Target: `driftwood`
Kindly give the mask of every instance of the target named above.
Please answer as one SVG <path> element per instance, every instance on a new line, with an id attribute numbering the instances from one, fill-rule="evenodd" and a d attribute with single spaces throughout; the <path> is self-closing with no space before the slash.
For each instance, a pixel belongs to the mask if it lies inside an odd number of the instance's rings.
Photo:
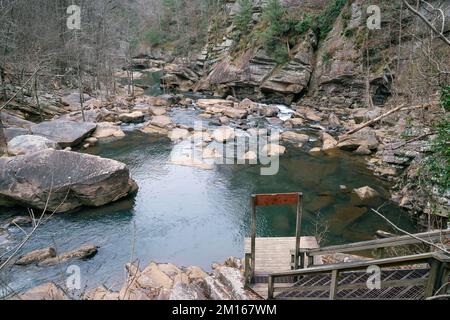
<path id="1" fill-rule="evenodd" d="M 417 141 L 422 140 L 422 139 L 435 134 L 435 132 L 429 132 L 431 133 L 424 134 L 420 136 L 413 138 L 405 142 L 400 145 L 393 148 L 392 149 L 392 150 L 396 150 L 410 143 Z"/>
<path id="2" fill-rule="evenodd" d="M 385 113 L 374 119 L 369 121 L 346 133 L 345 136 L 350 135 L 360 131 L 361 130 L 376 123 L 385 118 L 397 112 L 402 111 L 409 111 L 422 108 L 430 107 L 436 104 L 434 103 L 430 103 L 426 104 L 409 107 L 404 107 L 404 105 L 402 105 L 391 110 L 386 113 Z"/>

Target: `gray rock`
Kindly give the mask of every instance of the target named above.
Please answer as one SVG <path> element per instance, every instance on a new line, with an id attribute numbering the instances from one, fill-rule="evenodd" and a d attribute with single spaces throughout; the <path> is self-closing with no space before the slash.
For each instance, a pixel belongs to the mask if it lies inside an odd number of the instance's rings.
<path id="1" fill-rule="evenodd" d="M 45 137 L 51 140 L 55 141 L 63 148 L 76 146 L 82 142 L 85 138 L 89 137 L 96 128 L 97 127 L 94 123 L 66 121 L 52 121 L 50 122 L 45 122 L 35 125 L 31 129 L 33 134 Z"/>
<path id="2" fill-rule="evenodd" d="M 47 259 L 56 257 L 56 251 L 54 248 L 50 247 L 51 248 L 47 248 L 33 251 L 26 254 L 20 257 L 15 263 L 17 265 L 24 266 L 36 263 L 38 263 Z"/>
<path id="3" fill-rule="evenodd" d="M 20 118 L 16 116 L 12 115 L 9 114 L 3 111 L 0 114 L 1 119 L 3 124 L 7 126 L 10 126 L 24 128 L 28 129 L 32 127 L 35 123 Z"/>
<path id="4" fill-rule="evenodd" d="M 349 136 L 344 137 L 339 141 L 338 147 L 343 150 L 349 151 L 353 151 L 357 150 L 361 146 L 365 146 L 371 150 L 377 150 L 379 143 L 375 133 L 370 130 L 364 130 Z"/>
<path id="5" fill-rule="evenodd" d="M 87 259 L 92 257 L 96 255 L 98 251 L 98 247 L 93 245 L 86 245 L 76 250 L 70 251 L 62 254 L 58 256 L 49 257 L 39 262 L 39 266 L 49 266 L 56 265 L 60 263 L 64 263 L 74 259 Z"/>
<path id="6" fill-rule="evenodd" d="M 6 128 L 4 132 L 5 132 L 5 135 L 8 142 L 15 138 L 16 137 L 24 135 L 29 135 L 30 133 L 30 129 L 12 127 L 10 128 Z"/>
<path id="7" fill-rule="evenodd" d="M 22 135 L 15 138 L 8 142 L 8 154 L 12 156 L 24 155 L 26 154 L 44 150 L 49 148 L 54 149 L 59 149 L 59 144 L 53 141 L 41 136 L 27 135 Z"/>
<path id="8" fill-rule="evenodd" d="M 47 211 L 66 212 L 85 206 L 91 206 L 98 207 L 123 198 L 137 189 L 135 182 L 130 177 L 129 171 L 125 164 L 116 161 L 79 153 L 48 149 L 42 151 L 12 158 L 0 158 L 0 206 L 10 206 L 15 205 L 43 210 L 46 206 L 47 199 L 49 197 Z"/>

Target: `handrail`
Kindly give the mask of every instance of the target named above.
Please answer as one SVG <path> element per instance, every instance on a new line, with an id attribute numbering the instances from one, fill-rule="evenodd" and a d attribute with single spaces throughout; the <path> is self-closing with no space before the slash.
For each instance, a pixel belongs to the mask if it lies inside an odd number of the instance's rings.
<path id="1" fill-rule="evenodd" d="M 375 265 L 381 267 L 398 266 L 407 264 L 428 263 L 432 260 L 438 264 L 434 263 L 432 264 L 437 266 L 433 269 L 433 273 L 438 272 L 440 263 L 448 263 L 450 260 L 450 256 L 434 253 L 425 253 L 414 255 L 397 257 L 366 261 L 360 261 L 328 265 L 324 265 L 306 269 L 295 270 L 270 274 L 268 280 L 268 298 L 273 300 L 275 287 L 274 286 L 276 278 L 285 277 L 296 277 L 320 273 L 327 273 L 332 272 L 332 280 L 330 290 L 330 299 L 334 299 L 337 292 L 338 280 L 338 276 L 340 272 L 365 269 L 368 267 Z M 432 287 L 434 287 L 435 283 L 431 283 Z M 427 292 L 432 291 L 427 288 Z M 434 277 L 432 280 L 435 281 Z"/>
<path id="2" fill-rule="evenodd" d="M 430 241 L 439 241 L 443 237 L 446 239 L 450 239 L 450 229 L 445 230 L 440 230 L 415 234 L 416 239 L 408 235 L 389 238 L 365 241 L 341 245 L 338 245 L 320 248 L 308 249 L 301 249 L 299 254 L 307 256 L 308 260 L 308 266 L 312 266 L 312 258 L 315 256 L 336 253 L 345 253 L 377 249 L 421 243 L 417 238 Z"/>

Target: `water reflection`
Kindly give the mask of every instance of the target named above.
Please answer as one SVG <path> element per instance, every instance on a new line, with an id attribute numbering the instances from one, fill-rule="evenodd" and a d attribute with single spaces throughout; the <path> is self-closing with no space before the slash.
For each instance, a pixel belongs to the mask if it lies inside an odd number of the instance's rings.
<path id="1" fill-rule="evenodd" d="M 100 246 L 99 254 L 89 261 L 79 263 L 84 276 L 83 281 L 89 286 L 105 283 L 109 285 L 120 284 L 124 274 L 124 266 L 132 257 L 139 257 L 142 266 L 152 261 L 169 262 L 181 265 L 199 265 L 208 270 L 211 262 L 222 261 L 229 256 L 243 256 L 243 238 L 249 234 L 249 195 L 253 193 L 268 193 L 302 191 L 304 195 L 304 234 L 313 234 L 318 213 L 331 226 L 326 238 L 326 244 L 333 244 L 371 239 L 377 229 L 388 229 L 383 221 L 371 214 L 369 208 L 384 203 L 384 198 L 372 203 L 364 203 L 351 194 L 340 190 L 340 185 L 346 185 L 349 190 L 367 185 L 386 195 L 388 186 L 371 175 L 363 164 L 343 155 L 312 157 L 301 151 L 290 151 L 288 155 L 282 158 L 279 175 L 273 176 L 261 176 L 259 166 L 218 166 L 212 171 L 169 165 L 168 161 L 172 145 L 168 140 L 151 137 L 138 133 L 130 133 L 126 138 L 90 149 L 90 153 L 118 160 L 127 163 L 140 188 L 138 195 L 98 209 L 87 209 L 69 214 L 57 216 L 47 223 L 27 246 L 26 251 L 49 246 L 56 246 L 59 251 L 74 249 L 89 242 Z M 292 236 L 295 232 L 295 209 L 288 207 L 262 209 L 258 216 L 258 235 L 263 236 Z M 61 268 L 13 267 L 8 276 L 8 284 L 18 290 L 47 281 L 61 279 Z M 391 205 L 384 210 L 389 217 L 406 229 L 413 231 L 409 218 L 396 207 Z M 8 214 L 2 214 L 0 219 L 4 222 L 9 218 Z"/>

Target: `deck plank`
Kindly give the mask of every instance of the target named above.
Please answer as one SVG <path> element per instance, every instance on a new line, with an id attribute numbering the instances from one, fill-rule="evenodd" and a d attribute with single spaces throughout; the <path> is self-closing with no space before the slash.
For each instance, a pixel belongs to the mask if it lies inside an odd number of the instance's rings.
<path id="1" fill-rule="evenodd" d="M 255 264 L 256 270 L 256 275 L 287 271 L 291 270 L 291 250 L 295 249 L 295 237 L 285 237 L 281 238 L 256 238 L 256 260 Z M 301 237 L 300 247 L 304 249 L 311 249 L 319 247 L 315 237 Z M 251 238 L 245 238 L 245 253 L 250 253 L 251 247 Z"/>
<path id="2" fill-rule="evenodd" d="M 295 237 L 284 237 L 282 238 L 256 238 L 256 261 L 255 265 L 256 269 L 255 274 L 257 276 L 266 275 L 272 273 L 291 271 L 291 250 L 295 250 Z M 305 249 L 314 249 L 319 247 L 319 246 L 315 237 L 301 237 L 300 248 Z M 250 288 L 264 299 L 267 299 L 268 288 L 267 283 L 250 284 Z M 251 238 L 245 238 L 245 253 L 250 253 L 251 249 Z M 315 256 L 315 264 L 321 264 L 321 256 Z"/>

